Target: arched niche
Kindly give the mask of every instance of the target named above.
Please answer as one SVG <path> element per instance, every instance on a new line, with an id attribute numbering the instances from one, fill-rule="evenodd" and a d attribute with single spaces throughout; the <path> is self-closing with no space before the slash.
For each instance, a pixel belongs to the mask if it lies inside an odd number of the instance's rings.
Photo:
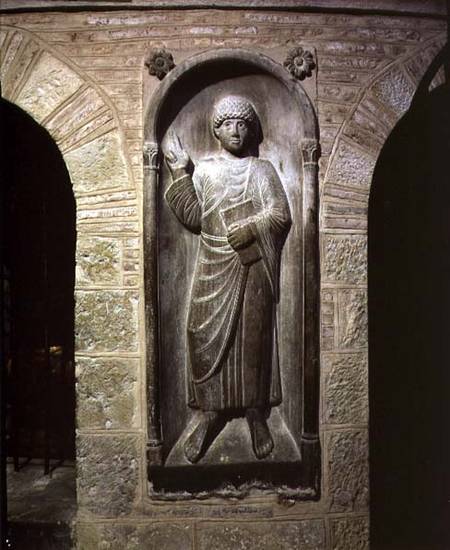
<path id="1" fill-rule="evenodd" d="M 149 475 L 155 487 L 195 491 L 215 488 L 224 482 L 249 479 L 295 486 L 300 497 L 313 498 L 318 496 L 319 460 L 318 424 L 319 350 L 319 292 L 318 195 L 317 163 L 319 154 L 317 119 L 312 105 L 302 86 L 281 66 L 266 56 L 239 49 L 223 49 L 199 54 L 183 62 L 165 78 L 150 100 L 145 116 L 144 173 L 144 239 L 147 376 Z M 278 309 L 279 354 L 283 396 L 281 404 L 273 409 L 270 416 L 273 432 L 285 434 L 275 439 L 275 449 L 268 459 L 253 462 L 244 451 L 241 465 L 224 447 L 220 451 L 230 464 L 226 466 L 214 465 L 217 471 L 205 483 L 201 461 L 195 466 L 183 464 L 173 459 L 174 449 L 193 416 L 187 404 L 186 342 L 186 320 L 198 243 L 197 236 L 180 227 L 164 200 L 164 194 L 171 181 L 167 166 L 161 159 L 169 131 L 176 132 L 195 165 L 203 156 L 218 152 L 218 145 L 211 131 L 211 115 L 214 104 L 220 96 L 231 93 L 247 97 L 254 105 L 261 123 L 263 138 L 259 147 L 259 158 L 270 160 L 281 180 L 289 203 L 293 222 L 283 249 L 280 273 L 281 294 Z M 239 431 L 236 445 L 245 446 L 245 439 Z M 286 477 L 280 474 L 280 464 L 286 464 Z"/>

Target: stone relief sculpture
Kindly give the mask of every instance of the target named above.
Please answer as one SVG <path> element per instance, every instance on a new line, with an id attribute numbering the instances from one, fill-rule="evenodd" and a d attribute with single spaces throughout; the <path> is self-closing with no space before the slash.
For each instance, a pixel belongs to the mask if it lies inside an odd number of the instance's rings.
<path id="1" fill-rule="evenodd" d="M 282 494 L 300 500 L 320 499 L 319 382 L 319 315 L 320 293 L 318 218 L 318 159 L 320 155 L 317 118 L 312 101 L 300 80 L 292 77 L 285 67 L 261 53 L 235 48 L 207 50 L 184 60 L 169 72 L 146 100 L 143 161 L 144 264 L 148 435 L 147 445 L 149 494 L 153 500 L 217 497 L 226 499 L 249 494 Z M 148 78 L 144 92 L 153 90 L 154 82 Z"/>
<path id="2" fill-rule="evenodd" d="M 184 454 L 191 463 L 199 462 L 228 421 L 238 416 L 246 417 L 255 456 L 262 460 L 272 452 L 274 444 L 267 422 L 271 408 L 282 402 L 276 316 L 279 293 L 279 277 L 282 249 L 291 225 L 291 215 L 285 191 L 274 167 L 269 161 L 258 158 L 256 151 L 260 136 L 260 123 L 254 107 L 245 97 L 228 95 L 219 99 L 215 105 L 211 122 L 212 130 L 221 147 L 220 153 L 200 160 L 190 176 L 190 158 L 175 133 L 171 135 L 164 154 L 173 181 L 165 193 L 165 199 L 178 220 L 192 232 L 199 235 L 199 247 L 192 284 L 187 324 L 188 405 L 200 411 L 198 423 L 184 443 Z"/>

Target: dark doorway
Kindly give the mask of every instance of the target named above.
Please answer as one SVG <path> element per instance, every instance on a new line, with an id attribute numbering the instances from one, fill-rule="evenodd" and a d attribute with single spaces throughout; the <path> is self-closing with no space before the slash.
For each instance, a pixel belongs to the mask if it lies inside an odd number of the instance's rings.
<path id="1" fill-rule="evenodd" d="M 450 547 L 450 228 L 450 88 L 448 84 L 416 97 L 410 110 L 396 126 L 382 150 L 375 171 L 369 207 L 369 334 L 370 380 L 371 536 L 372 550 L 444 550 Z"/>
<path id="2" fill-rule="evenodd" d="M 41 459 L 44 472 L 49 472 L 56 462 L 74 458 L 75 412 L 74 355 L 74 279 L 75 275 L 76 211 L 70 179 L 60 151 L 48 133 L 22 110 L 2 99 L 0 104 L 1 128 L 1 190 L 2 210 L 1 243 L 3 374 L 6 387 L 6 451 L 17 470 L 31 459 Z"/>

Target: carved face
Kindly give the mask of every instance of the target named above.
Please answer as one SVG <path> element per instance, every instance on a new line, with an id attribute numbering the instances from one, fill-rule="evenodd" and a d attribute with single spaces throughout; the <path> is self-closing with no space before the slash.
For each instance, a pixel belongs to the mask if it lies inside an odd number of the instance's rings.
<path id="1" fill-rule="evenodd" d="M 238 155 L 242 153 L 246 150 L 250 133 L 250 129 L 246 121 L 238 118 L 231 119 L 226 119 L 219 127 L 215 129 L 215 134 L 224 149 L 234 155 Z"/>

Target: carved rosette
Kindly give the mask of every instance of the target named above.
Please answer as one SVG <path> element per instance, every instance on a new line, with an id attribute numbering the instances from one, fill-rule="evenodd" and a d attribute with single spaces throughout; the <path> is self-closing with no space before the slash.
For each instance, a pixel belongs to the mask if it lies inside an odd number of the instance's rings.
<path id="1" fill-rule="evenodd" d="M 143 148 L 143 161 L 144 169 L 147 169 L 157 171 L 159 168 L 159 149 L 157 143 L 145 141 Z"/>
<path id="2" fill-rule="evenodd" d="M 145 61 L 145 65 L 148 69 L 150 75 L 154 75 L 161 81 L 175 66 L 172 54 L 164 49 L 157 49 L 152 51 L 151 51 Z"/>
<path id="3" fill-rule="evenodd" d="M 313 54 L 309 51 L 302 48 L 303 47 L 298 46 L 289 51 L 287 56 L 283 64 L 290 73 L 298 80 L 303 80 L 307 77 L 311 77 L 316 65 Z"/>

